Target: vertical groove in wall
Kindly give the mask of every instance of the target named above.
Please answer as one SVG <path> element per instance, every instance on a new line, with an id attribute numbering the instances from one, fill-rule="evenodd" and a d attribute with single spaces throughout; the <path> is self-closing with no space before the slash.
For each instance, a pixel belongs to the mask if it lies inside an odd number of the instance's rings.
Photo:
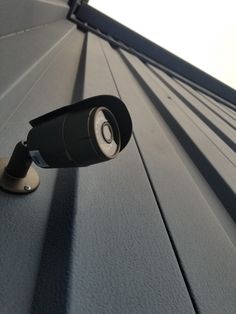
<path id="1" fill-rule="evenodd" d="M 192 288 L 182 262 L 181 257 L 176 246 L 175 241 L 173 237 L 164 213 L 159 199 L 158 198 L 158 192 L 155 188 L 148 170 L 143 156 L 137 140 L 135 134 L 134 135 L 134 139 L 137 147 L 145 170 L 152 190 L 154 196 L 162 217 L 163 222 L 165 226 L 170 242 L 180 269 L 187 289 L 194 309 L 196 313 L 200 313 Z"/>
<path id="2" fill-rule="evenodd" d="M 173 308 L 184 312 L 195 313 L 164 225 L 148 180 L 134 140 L 131 138 L 129 145 L 116 160 L 82 169 L 80 177 L 80 192 L 78 198 L 78 209 L 74 238 L 71 295 L 71 311 L 76 313 L 76 309 L 80 307 L 82 312 L 107 313 L 131 313 L 156 312 L 161 308 L 166 313 L 171 313 Z M 83 98 L 107 93 L 116 96 L 120 95 L 114 77 L 100 41 L 97 37 L 89 33 L 87 39 L 86 59 Z M 146 269 L 141 270 L 144 265 Z M 168 302 L 166 299 L 168 293 Z"/>
<path id="3" fill-rule="evenodd" d="M 191 97 L 187 90 L 184 94 L 184 89 L 180 86 L 176 86 L 175 81 L 160 71 L 151 67 L 150 68 L 151 70 L 177 97 L 197 116 L 208 126 L 235 152 L 236 146 L 234 140 L 233 142 L 233 137 L 236 136 L 236 133 L 234 133 L 223 123 L 220 124 L 221 121 L 218 119 L 214 119 L 215 117 L 211 115 L 209 111 L 201 112 L 199 108 L 201 104 L 195 97 Z M 209 120 L 211 116 L 212 120 Z"/>
<path id="4" fill-rule="evenodd" d="M 72 103 L 77 102 L 83 99 L 84 87 L 85 70 L 86 60 L 87 46 L 88 36 L 86 33 L 84 36 L 83 44 L 81 50 L 81 54 L 79 60 L 76 78 L 74 84 L 72 99 Z"/>
<path id="5" fill-rule="evenodd" d="M 182 264 L 181 259 L 180 257 L 170 230 L 161 206 L 160 202 L 158 198 L 157 192 L 154 187 L 153 183 L 148 170 L 141 150 L 135 134 L 135 130 L 133 130 L 133 135 L 136 146 L 138 151 L 149 182 L 151 188 L 154 196 L 164 224 L 175 255 L 177 261 L 180 269 L 187 289 L 194 309 L 196 313 L 199 313 L 198 307 L 194 297 L 193 292 L 190 285 L 187 277 Z M 118 94 L 121 99 L 122 99 L 122 95 L 121 94 L 110 65 L 109 60 L 104 50 L 102 44 L 101 46 L 105 57 L 112 77 Z"/>
<path id="6" fill-rule="evenodd" d="M 236 215 L 234 209 L 233 200 L 235 199 L 235 195 L 233 190 L 234 186 L 227 183 L 227 180 L 231 179 L 232 184 L 235 180 L 232 174 L 235 172 L 235 168 L 232 165 L 232 171 L 230 177 L 220 175 L 219 170 L 209 159 L 204 153 L 204 151 L 200 150 L 198 146 L 194 141 L 194 138 L 191 138 L 187 132 L 191 130 L 191 126 L 184 130 L 181 124 L 181 120 L 178 121 L 174 115 L 167 109 L 163 100 L 158 99 L 161 95 L 160 91 L 156 94 L 150 87 L 144 79 L 137 71 L 127 60 L 126 58 L 122 56 L 127 65 L 133 73 L 141 85 L 149 96 L 152 102 L 160 113 L 166 122 L 172 130 L 177 139 L 183 146 L 186 151 L 194 162 L 214 191 L 216 195 L 221 201 L 230 214 L 233 219 L 236 220 Z M 231 164 L 226 163 L 221 165 L 222 169 Z"/>
<path id="7" fill-rule="evenodd" d="M 216 115 L 232 128 L 235 130 L 236 130 L 236 126 L 235 122 L 231 122 L 229 118 L 224 116 L 224 111 L 220 110 L 221 111 L 217 110 L 218 108 L 211 103 L 210 102 L 209 100 L 207 103 L 207 99 L 199 93 L 192 88 L 186 84 L 176 79 L 173 79 L 180 85 L 181 85 L 195 97 L 205 106 Z"/>
<path id="8" fill-rule="evenodd" d="M 110 52 L 106 57 L 109 64 L 113 79 L 122 99 L 132 108 L 131 112 L 135 118 L 134 123 L 137 127 L 134 136 L 156 199 L 162 212 L 163 219 L 182 272 L 186 280 L 186 285 L 192 297 L 196 311 L 203 312 L 202 303 L 206 306 L 210 313 L 214 313 L 213 306 L 211 310 L 204 296 L 209 295 L 209 290 L 203 293 L 204 281 L 207 279 L 212 301 L 219 297 L 218 308 L 225 302 L 222 294 L 218 294 L 219 284 L 216 280 L 215 273 L 220 271 L 224 264 L 224 258 L 220 257 L 216 263 L 215 259 L 214 246 L 219 244 L 224 237 L 225 241 L 224 248 L 228 247 L 228 260 L 234 261 L 235 230 L 234 226 L 236 218 L 234 210 L 235 196 L 235 156 L 225 137 L 233 139 L 233 128 L 216 113 L 202 103 L 193 95 L 186 93 L 180 94 L 183 90 L 175 85 L 175 89 L 171 89 L 165 80 L 161 80 L 144 64 L 136 57 L 124 51 L 111 48 L 106 50 Z M 162 159 L 163 152 L 167 150 L 167 143 L 159 145 L 155 137 L 162 137 L 157 130 L 162 128 L 163 124 L 158 124 L 160 118 L 169 130 L 168 137 L 174 142 L 179 143 L 182 148 L 177 150 L 177 157 L 171 156 L 170 152 Z M 172 169 L 172 174 L 168 171 L 179 158 L 185 170 L 175 178 L 178 166 Z M 205 254 L 207 244 L 202 240 L 203 235 L 213 245 L 208 250 L 210 254 Z M 221 134 L 215 131 L 214 126 L 221 120 Z M 198 270 L 198 265 L 204 263 L 206 269 L 212 268 L 212 271 Z M 197 242 L 199 252 L 189 254 Z M 188 155 L 190 161 L 186 166 L 184 153 Z M 206 230 L 208 219 L 212 220 L 209 226 L 209 235 Z M 235 266 L 231 265 L 232 269 L 225 275 L 230 277 Z M 152 119 L 156 119 L 156 129 L 151 120 L 151 111 L 153 114 Z M 223 290 L 228 291 L 228 285 L 225 279 Z M 211 228 L 219 228 L 220 233 L 210 231 Z M 143 116 L 136 113 L 141 110 L 141 103 L 143 107 Z M 202 289 L 196 288 L 196 283 L 201 283 Z M 195 170 L 188 171 L 193 163 Z M 185 96 L 191 105 L 187 107 Z M 222 236 L 221 240 L 215 241 L 218 236 Z M 233 295 L 230 291 L 229 298 L 233 299 Z M 174 79 L 168 78 L 174 85 Z M 182 228 L 178 225 L 182 220 Z M 186 230 L 186 238 L 182 238 Z M 196 275 L 192 274 L 196 267 Z M 193 201 L 196 196 L 199 201 Z M 191 177 L 189 184 L 187 178 Z M 205 184 L 200 184 L 203 179 Z M 150 113 L 145 113 L 150 109 Z"/>

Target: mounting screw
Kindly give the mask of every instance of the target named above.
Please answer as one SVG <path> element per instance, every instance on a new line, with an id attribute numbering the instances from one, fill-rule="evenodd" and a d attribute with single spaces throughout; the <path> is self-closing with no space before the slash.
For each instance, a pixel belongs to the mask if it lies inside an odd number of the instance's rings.
<path id="1" fill-rule="evenodd" d="M 26 191 L 30 191 L 31 189 L 31 187 L 29 185 L 25 185 L 27 186 L 24 186 L 24 190 Z"/>

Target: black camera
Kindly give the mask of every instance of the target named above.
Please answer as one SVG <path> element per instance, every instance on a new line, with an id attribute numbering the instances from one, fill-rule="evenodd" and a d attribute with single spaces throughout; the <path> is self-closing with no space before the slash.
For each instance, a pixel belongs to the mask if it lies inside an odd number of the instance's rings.
<path id="1" fill-rule="evenodd" d="M 97 96 L 52 112 L 30 122 L 33 127 L 30 131 L 27 138 L 27 146 L 31 157 L 38 166 L 46 168 L 75 167 L 86 166 L 115 158 L 127 143 L 131 135 L 132 129 L 132 123 L 128 112 L 125 106 L 121 100 L 112 96 Z"/>
<path id="2" fill-rule="evenodd" d="M 33 160 L 39 167 L 46 168 L 56 168 L 79 167 L 87 166 L 109 160 L 115 158 L 123 148 L 127 145 L 132 133 L 132 122 L 128 111 L 125 105 L 120 99 L 113 96 L 103 95 L 86 99 L 80 102 L 57 109 L 31 121 L 32 129 L 28 132 L 27 141 L 18 143 L 9 161 L 1 159 L 0 166 L 1 177 L 0 184 L 2 188 L 12 192 L 23 193 L 32 191 L 32 185 L 37 186 L 40 182 L 29 185 L 31 189 L 25 189 L 27 179 L 34 177 L 33 181 L 37 182 L 35 171 L 30 165 Z M 24 184 L 24 192 L 22 189 Z"/>

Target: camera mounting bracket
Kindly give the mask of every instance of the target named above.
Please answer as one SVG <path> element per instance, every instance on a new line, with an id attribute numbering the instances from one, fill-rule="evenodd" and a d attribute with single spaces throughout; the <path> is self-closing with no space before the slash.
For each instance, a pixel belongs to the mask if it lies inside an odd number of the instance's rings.
<path id="1" fill-rule="evenodd" d="M 10 159 L 4 158 L 0 158 L 0 187 L 5 191 L 12 193 L 21 194 L 25 194 L 33 192 L 38 187 L 40 182 L 39 177 L 35 169 L 31 165 L 32 161 L 28 153 L 27 146 L 25 142 L 19 142 L 16 146 Z"/>

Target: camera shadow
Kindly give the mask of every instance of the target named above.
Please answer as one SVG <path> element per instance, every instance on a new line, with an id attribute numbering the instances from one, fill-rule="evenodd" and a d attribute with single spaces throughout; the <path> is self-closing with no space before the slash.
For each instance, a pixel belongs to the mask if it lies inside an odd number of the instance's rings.
<path id="1" fill-rule="evenodd" d="M 62 169 L 58 170 L 54 191 L 51 203 L 49 216 L 45 236 L 37 279 L 30 313 L 35 314 L 46 314 L 61 313 L 65 314 L 67 312 L 69 293 L 72 244 L 74 221 L 75 215 L 76 193 L 78 181 L 78 170 L 74 168 L 67 169 Z"/>
<path id="2" fill-rule="evenodd" d="M 85 69 L 86 63 L 86 52 L 87 46 L 88 36 L 89 35 L 85 34 L 81 51 L 80 59 L 78 65 L 77 72 L 74 84 L 71 100 L 71 103 L 74 103 L 82 100 L 83 99 L 84 89 Z"/>

